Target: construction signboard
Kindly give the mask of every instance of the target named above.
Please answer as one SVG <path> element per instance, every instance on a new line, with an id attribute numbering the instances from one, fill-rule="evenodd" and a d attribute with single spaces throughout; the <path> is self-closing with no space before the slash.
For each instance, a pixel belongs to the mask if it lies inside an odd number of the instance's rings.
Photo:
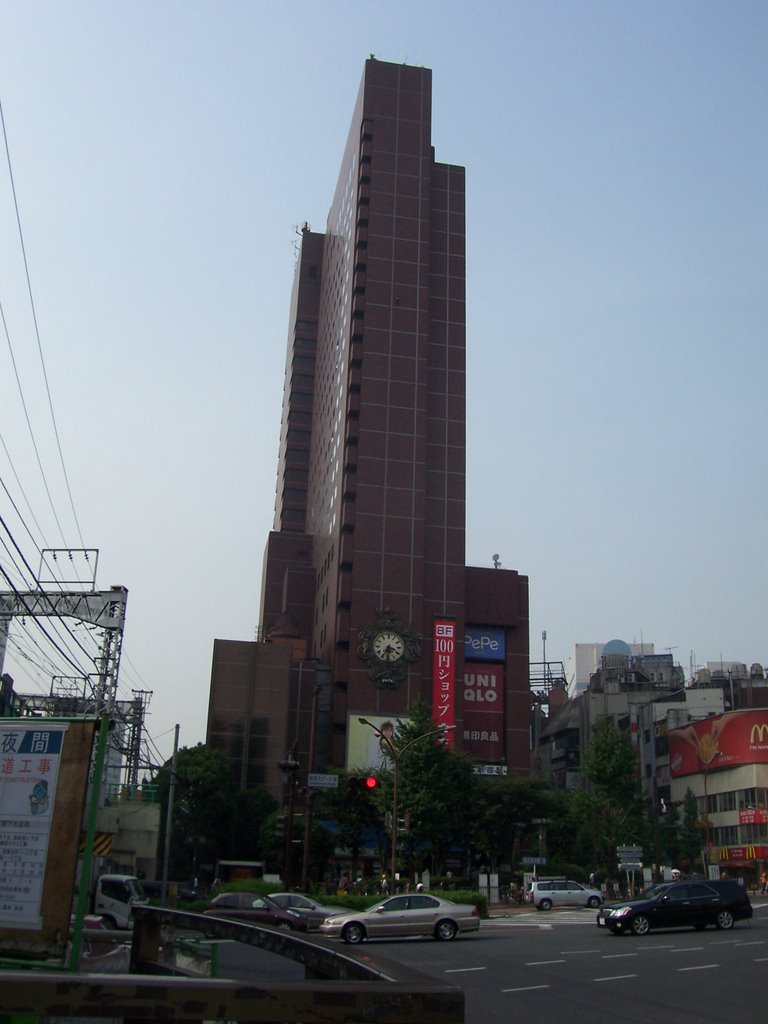
<path id="1" fill-rule="evenodd" d="M 96 726 L 96 720 L 69 721 L 37 718 L 0 718 L 0 955 L 35 958 L 62 958 L 66 948 L 89 769 Z"/>

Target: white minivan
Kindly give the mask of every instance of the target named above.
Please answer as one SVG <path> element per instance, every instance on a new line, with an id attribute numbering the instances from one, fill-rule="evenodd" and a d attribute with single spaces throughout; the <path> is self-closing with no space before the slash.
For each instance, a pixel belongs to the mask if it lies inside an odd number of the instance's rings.
<path id="1" fill-rule="evenodd" d="M 534 879 L 527 894 L 527 901 L 534 904 L 538 910 L 546 911 L 555 906 L 581 906 L 593 908 L 599 907 L 603 901 L 603 896 L 599 890 L 586 887 L 576 881 L 564 878 Z"/>

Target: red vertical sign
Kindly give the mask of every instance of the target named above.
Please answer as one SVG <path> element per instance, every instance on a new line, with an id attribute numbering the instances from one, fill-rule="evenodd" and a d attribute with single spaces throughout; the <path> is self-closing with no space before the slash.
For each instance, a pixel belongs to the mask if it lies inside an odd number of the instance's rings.
<path id="1" fill-rule="evenodd" d="M 455 725 L 455 683 L 456 661 L 456 623 L 454 619 L 435 618 L 433 628 L 433 719 L 437 725 L 451 726 Z M 446 734 L 447 743 L 453 747 L 454 742 L 453 731 Z"/>

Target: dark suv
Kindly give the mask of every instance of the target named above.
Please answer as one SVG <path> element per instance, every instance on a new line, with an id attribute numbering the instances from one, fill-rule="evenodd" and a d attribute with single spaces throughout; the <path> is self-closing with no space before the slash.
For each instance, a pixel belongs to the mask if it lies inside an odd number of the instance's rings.
<path id="1" fill-rule="evenodd" d="M 752 918 L 753 910 L 746 888 L 735 880 L 690 879 L 683 881 L 653 885 L 644 891 L 638 899 L 615 902 L 601 908 L 597 916 L 597 926 L 609 928 L 615 935 L 630 932 L 642 936 L 654 928 L 690 926 L 701 930 L 711 924 L 720 929 L 732 929 L 735 920 Z"/>

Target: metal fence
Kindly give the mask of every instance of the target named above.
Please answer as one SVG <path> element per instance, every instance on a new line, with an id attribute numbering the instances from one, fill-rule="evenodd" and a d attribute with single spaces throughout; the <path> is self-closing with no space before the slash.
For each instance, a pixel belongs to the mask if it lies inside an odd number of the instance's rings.
<path id="1" fill-rule="evenodd" d="M 130 974 L 114 975 L 52 971 L 3 971 L 0 977 L 0 1015 L 45 1021 L 104 1020 L 120 1022 L 226 1022 L 230 1024 L 298 1024 L 309 1021 L 318 1024 L 464 1024 L 464 994 L 461 989 L 441 983 L 406 966 L 386 962 L 369 955 L 347 953 L 329 940 L 294 936 L 290 932 L 164 909 L 136 908 L 136 920 L 131 943 Z M 257 981 L 253 983 L 219 978 L 192 976 L 199 967 L 180 966 L 179 945 L 189 946 L 190 941 L 228 940 L 240 941 L 297 962 L 304 966 L 304 980 L 293 982 Z"/>

